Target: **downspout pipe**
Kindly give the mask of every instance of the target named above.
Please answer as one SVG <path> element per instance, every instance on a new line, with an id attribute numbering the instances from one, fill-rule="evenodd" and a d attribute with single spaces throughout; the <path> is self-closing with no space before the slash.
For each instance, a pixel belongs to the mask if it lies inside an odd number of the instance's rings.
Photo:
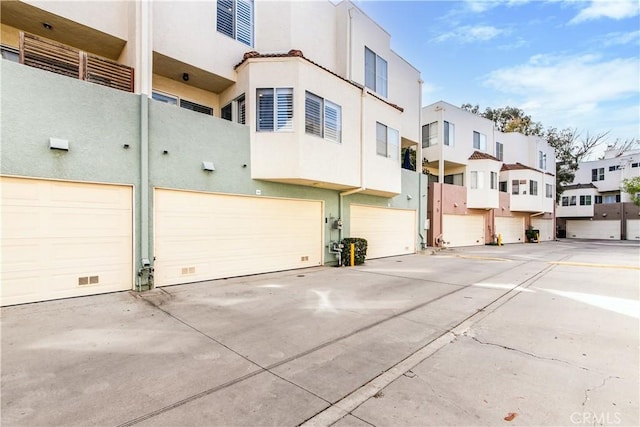
<path id="1" fill-rule="evenodd" d="M 138 68 L 140 76 L 139 82 L 140 98 L 140 267 L 138 271 L 138 292 L 144 288 L 151 289 L 153 286 L 153 274 L 152 257 L 150 251 L 150 228 L 149 221 L 151 217 L 149 190 L 150 181 L 149 176 L 149 99 L 151 91 L 152 62 L 151 23 L 151 0 L 138 2 L 137 7 L 139 24 L 138 43 Z"/>
<path id="2" fill-rule="evenodd" d="M 421 131 L 422 131 L 421 120 L 422 90 L 424 82 L 420 79 L 418 79 L 419 90 L 418 95 L 418 142 L 419 140 L 418 149 L 416 155 L 416 170 L 418 178 L 418 219 L 419 223 L 418 225 L 419 235 L 421 242 L 421 250 L 426 249 L 425 237 L 423 233 L 424 228 L 423 213 L 423 193 L 422 183 L 423 179 L 422 162 L 423 157 L 422 156 Z M 424 197 L 425 201 L 426 197 Z"/>

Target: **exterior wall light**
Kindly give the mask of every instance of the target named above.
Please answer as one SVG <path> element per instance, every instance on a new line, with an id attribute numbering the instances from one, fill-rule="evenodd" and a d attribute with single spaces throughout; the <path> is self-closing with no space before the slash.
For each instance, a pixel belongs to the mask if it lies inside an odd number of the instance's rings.
<path id="1" fill-rule="evenodd" d="M 56 138 L 51 137 L 49 140 L 49 148 L 52 149 L 67 151 L 69 150 L 69 144 L 68 140 Z"/>
<path id="2" fill-rule="evenodd" d="M 202 169 L 205 171 L 212 172 L 210 171 L 215 171 L 215 168 L 213 162 L 209 161 L 203 161 L 202 164 Z"/>

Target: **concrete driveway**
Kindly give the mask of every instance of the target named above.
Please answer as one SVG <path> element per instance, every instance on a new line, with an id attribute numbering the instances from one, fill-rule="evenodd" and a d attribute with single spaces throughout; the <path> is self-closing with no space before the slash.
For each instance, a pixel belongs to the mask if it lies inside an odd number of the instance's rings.
<path id="1" fill-rule="evenodd" d="M 374 260 L 355 268 L 326 267 L 167 287 L 142 294 L 126 292 L 2 308 L 2 426 L 118 426 L 141 425 L 168 426 L 259 426 L 332 425 L 343 426 L 502 425 L 640 425 L 638 408 L 640 248 L 636 242 L 565 241 L 544 243 L 447 249 L 436 253 Z"/>

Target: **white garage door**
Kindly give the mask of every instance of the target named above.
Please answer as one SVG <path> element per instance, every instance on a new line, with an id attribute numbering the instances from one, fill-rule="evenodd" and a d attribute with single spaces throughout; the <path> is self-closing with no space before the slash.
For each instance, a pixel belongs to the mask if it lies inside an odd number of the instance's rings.
<path id="1" fill-rule="evenodd" d="M 484 216 L 480 215 L 443 215 L 443 237 L 444 245 L 448 247 L 483 245 L 485 244 L 484 221 Z"/>
<path id="2" fill-rule="evenodd" d="M 2 305 L 7 305 L 132 289 L 133 275 L 132 187 L 125 186 L 0 177 L 2 192 L 2 236 L 1 240 L 2 260 Z"/>
<path id="3" fill-rule="evenodd" d="M 566 220 L 567 238 L 599 239 L 616 240 L 620 240 L 620 220 Z"/>
<path id="4" fill-rule="evenodd" d="M 416 211 L 412 210 L 358 205 L 351 204 L 350 209 L 350 237 L 359 237 L 367 240 L 367 259 L 416 253 Z"/>
<path id="5" fill-rule="evenodd" d="M 626 223 L 626 236 L 627 240 L 640 240 L 640 220 L 627 220 Z"/>
<path id="6" fill-rule="evenodd" d="M 532 218 L 531 223 L 533 228 L 540 231 L 539 240 L 542 241 L 546 241 L 555 240 L 555 236 L 554 221 L 551 219 L 546 219 Z"/>
<path id="7" fill-rule="evenodd" d="M 218 194 L 160 189 L 156 189 L 154 200 L 155 285 L 160 286 L 322 265 L 323 241 L 323 201 L 298 200 Z"/>
<path id="8" fill-rule="evenodd" d="M 495 217 L 495 235 L 501 234 L 502 238 L 502 243 L 523 243 L 525 239 L 524 217 Z"/>

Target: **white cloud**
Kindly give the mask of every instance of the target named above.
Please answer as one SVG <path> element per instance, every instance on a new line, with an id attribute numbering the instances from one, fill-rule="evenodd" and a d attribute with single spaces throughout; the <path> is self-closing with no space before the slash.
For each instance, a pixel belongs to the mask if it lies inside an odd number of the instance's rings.
<path id="1" fill-rule="evenodd" d="M 548 55 L 538 55 L 533 57 L 525 64 L 495 70 L 485 77 L 484 84 L 516 100 L 515 104 L 544 125 L 562 128 L 575 127 L 582 130 L 594 132 L 606 131 L 615 127 L 617 131 L 627 131 L 637 120 L 631 122 L 618 120 L 620 112 L 637 103 L 638 99 L 640 63 L 637 58 L 619 58 L 605 61 L 597 55 L 590 54 L 569 57 Z M 621 134 L 621 138 L 636 136 Z"/>
<path id="2" fill-rule="evenodd" d="M 472 12 L 477 13 L 481 13 L 499 6 L 515 6 L 527 3 L 531 0 L 466 0 L 465 3 L 467 9 Z"/>
<path id="3" fill-rule="evenodd" d="M 465 43 L 481 42 L 490 40 L 500 35 L 509 33 L 508 31 L 491 26 L 478 25 L 480 26 L 465 26 L 459 27 L 453 31 L 440 35 L 432 40 L 436 42 L 442 42 L 450 40 L 458 41 Z"/>
<path id="4" fill-rule="evenodd" d="M 624 33 L 620 32 L 609 33 L 605 35 L 602 39 L 604 46 L 610 46 L 623 45 L 640 42 L 640 30 L 629 32 Z"/>
<path id="5" fill-rule="evenodd" d="M 640 13 L 640 5 L 637 0 L 592 0 L 589 6 L 581 10 L 569 23 L 572 24 L 576 24 L 587 21 L 594 20 L 601 18 L 609 18 L 617 20 L 633 17 Z"/>

